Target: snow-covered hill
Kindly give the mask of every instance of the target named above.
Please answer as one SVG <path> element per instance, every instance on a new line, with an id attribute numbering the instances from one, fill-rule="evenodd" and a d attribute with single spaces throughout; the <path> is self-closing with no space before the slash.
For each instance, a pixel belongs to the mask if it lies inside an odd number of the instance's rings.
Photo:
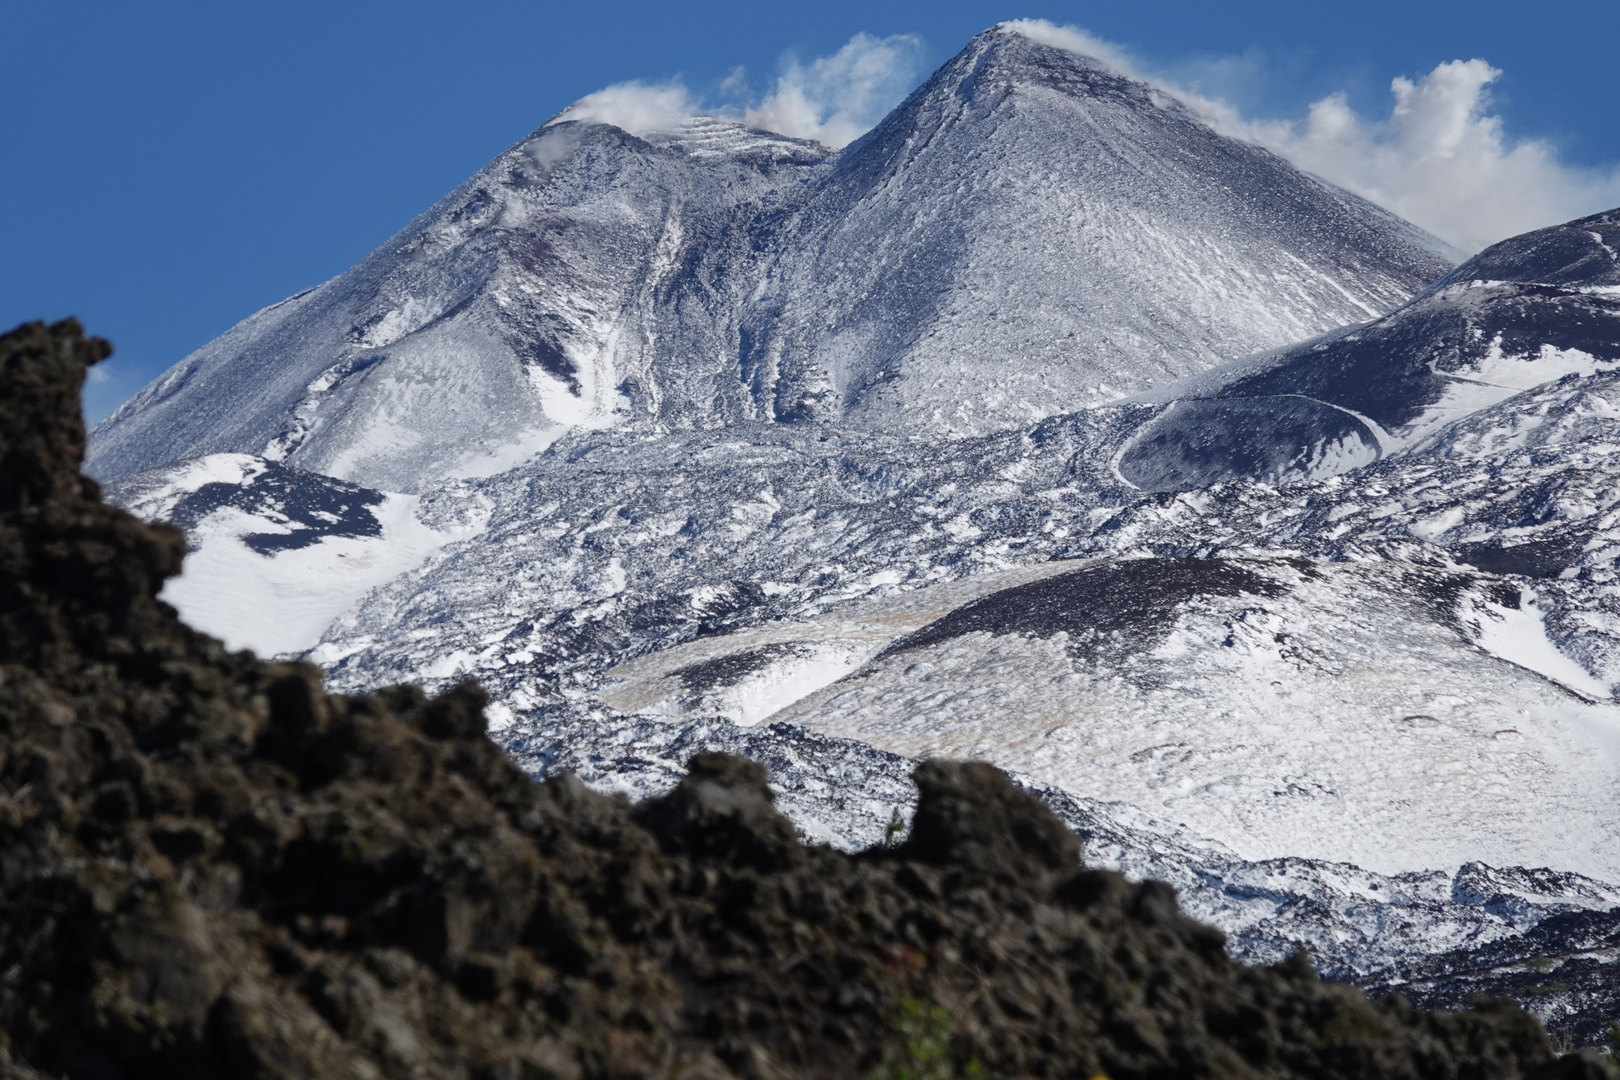
<path id="1" fill-rule="evenodd" d="M 236 647 L 250 647 L 268 655 L 303 652 L 337 618 L 374 589 L 419 564 L 445 544 L 477 534 L 488 514 L 478 499 L 457 500 L 454 512 L 435 518 L 431 508 L 446 499 L 378 492 L 248 455 L 218 454 L 123 477 L 108 486 L 105 497 L 148 519 L 166 521 L 186 530 L 189 542 L 184 575 L 167 582 L 162 598 L 184 612 L 191 625 Z"/>
<path id="2" fill-rule="evenodd" d="M 1405 450 L 1430 457 L 1425 439 L 1446 440 L 1446 427 L 1488 406 L 1566 376 L 1589 376 L 1620 367 L 1620 214 L 1611 211 L 1503 241 L 1451 272 L 1413 301 L 1383 318 L 1208 371 L 1137 399 L 1172 403 L 1164 415 L 1145 428 L 1119 456 L 1122 477 L 1147 490 L 1190 490 L 1235 477 L 1282 481 L 1332 475 Z"/>
<path id="3" fill-rule="evenodd" d="M 88 468 L 103 480 L 217 452 L 247 453 L 389 491 L 418 492 L 443 479 L 497 474 L 569 431 L 632 423 L 678 428 L 761 421 L 855 420 L 877 430 L 944 434 L 1002 429 L 1151 388 L 1218 363 L 1389 311 L 1450 267 L 1400 221 L 1250 145 L 1217 134 L 1176 102 L 1087 59 L 1001 26 L 979 36 L 874 130 L 842 152 L 704 118 L 640 136 L 603 124 L 567 120 L 547 125 L 505 153 L 347 273 L 255 315 L 178 364 L 95 428 Z"/>
<path id="4" fill-rule="evenodd" d="M 1544 869 L 1498 868 L 1474 861 L 1452 870 L 1383 875 L 1342 863 L 1293 858 L 1254 861 L 1135 808 L 1067 792 L 1023 778 L 1019 782 L 1043 800 L 1084 839 L 1086 863 L 1175 884 L 1184 912 L 1224 928 L 1232 953 L 1250 962 L 1275 962 L 1304 946 L 1325 974 L 1383 991 L 1397 990 L 1432 1007 L 1462 1008 L 1480 990 L 1514 995 L 1563 1034 L 1585 1043 L 1601 1042 L 1620 1002 L 1616 939 L 1620 931 L 1620 888 L 1574 874 Z M 551 721 L 508 741 L 509 752 L 538 777 L 570 769 L 596 787 L 642 798 L 667 790 L 679 777 L 689 756 L 704 749 L 742 754 L 766 763 L 779 803 L 807 837 L 854 850 L 882 842 L 892 815 L 908 818 L 916 796 L 908 777 L 916 762 L 855 741 L 816 735 L 782 722 L 746 728 L 715 720 L 674 724 L 655 720 Z"/>

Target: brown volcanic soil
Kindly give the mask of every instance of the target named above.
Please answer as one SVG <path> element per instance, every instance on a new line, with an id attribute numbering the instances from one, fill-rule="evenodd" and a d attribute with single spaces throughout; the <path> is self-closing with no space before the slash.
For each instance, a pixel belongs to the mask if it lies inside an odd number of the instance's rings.
<path id="1" fill-rule="evenodd" d="M 27 325 L 0 339 L 0 1073 L 20 1077 L 446 1077 L 513 1080 L 585 1077 L 1355 1077 L 1494 1078 L 1604 1075 L 1593 1059 L 1555 1059 L 1537 1022 L 1505 1004 L 1462 1013 L 1425 1013 L 1318 981 L 1304 960 L 1262 970 L 1229 960 L 1219 932 L 1180 917 L 1170 888 L 1081 868 L 1078 843 L 1047 810 L 986 765 L 931 762 L 916 773 L 922 799 L 905 845 L 855 856 L 799 844 L 753 762 L 701 755 L 672 795 L 637 805 L 591 793 L 571 778 L 533 785 L 485 736 L 481 693 L 469 684 L 432 701 L 408 687 L 359 698 L 326 695 L 312 666 L 262 663 L 187 629 L 154 594 L 181 563 L 182 537 L 99 503 L 95 484 L 77 473 L 85 439 L 77 402 L 85 368 L 110 350 L 71 323 Z"/>

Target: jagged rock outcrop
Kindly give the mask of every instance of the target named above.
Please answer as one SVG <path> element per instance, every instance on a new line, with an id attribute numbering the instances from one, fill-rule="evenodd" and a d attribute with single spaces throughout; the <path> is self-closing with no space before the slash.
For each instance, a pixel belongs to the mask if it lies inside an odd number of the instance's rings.
<path id="1" fill-rule="evenodd" d="M 326 695 L 312 666 L 262 663 L 187 629 L 154 594 L 182 556 L 182 537 L 104 506 L 77 470 L 84 442 L 75 402 L 85 367 L 108 351 L 72 323 L 26 326 L 0 339 L 0 1053 L 12 1077 L 836 1077 L 906 1074 L 918 1062 L 999 1076 L 1553 1077 L 1603 1074 L 1593 1059 L 1556 1059 L 1536 1021 L 1508 1005 L 1434 1014 L 1319 981 L 1304 961 L 1250 969 L 1228 959 L 1218 932 L 1181 917 L 1170 888 L 1080 867 L 1078 844 L 1045 808 L 985 765 L 933 762 L 920 769 L 915 827 L 903 845 L 854 855 L 799 844 L 754 762 L 700 755 L 673 793 L 633 806 L 563 777 L 535 786 L 485 736 L 481 692 L 467 684 L 433 700 L 408 687 L 355 697 Z"/>

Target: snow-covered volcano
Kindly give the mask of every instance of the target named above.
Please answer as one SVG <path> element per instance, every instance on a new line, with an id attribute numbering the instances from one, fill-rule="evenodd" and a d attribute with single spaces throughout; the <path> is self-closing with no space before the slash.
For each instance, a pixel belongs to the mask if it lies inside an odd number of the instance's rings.
<path id="1" fill-rule="evenodd" d="M 1073 54 L 1005 28 L 983 34 L 867 136 L 841 153 L 712 120 L 641 135 L 578 120 L 553 123 L 505 155 L 352 272 L 247 322 L 181 365 L 94 432 L 93 461 L 115 500 L 188 523 L 197 549 L 166 597 L 233 644 L 310 655 L 340 689 L 476 678 L 492 692 L 495 735 L 536 774 L 571 766 L 602 786 L 650 791 L 682 755 L 709 745 L 763 756 L 806 833 L 848 846 L 872 840 L 906 799 L 903 769 L 918 754 L 974 754 L 1020 772 L 1092 839 L 1098 862 L 1169 876 L 1252 957 L 1307 943 L 1336 972 L 1384 985 L 1500 986 L 1523 955 L 1570 957 L 1590 986 L 1612 982 L 1620 835 L 1612 815 L 1620 766 L 1620 370 L 1612 213 L 1500 244 L 1453 273 L 1401 223 L 1205 126 L 1173 101 Z M 1596 1009 L 1573 990 L 1539 1004 Z"/>
<path id="2" fill-rule="evenodd" d="M 996 430 L 1152 388 L 1219 363 L 1391 310 L 1450 267 L 1410 226 L 1250 145 L 1219 135 L 1171 98 L 1076 54 L 1002 27 L 981 34 L 876 128 L 843 152 L 702 118 L 641 137 L 601 123 L 553 122 L 513 147 L 347 273 L 257 314 L 176 365 L 95 429 L 88 468 L 103 480 L 213 452 L 243 452 L 375 487 L 414 493 L 446 478 L 495 475 L 569 431 L 629 423 L 698 428 L 749 421 L 857 421 L 873 429 L 935 435 Z"/>
<path id="3" fill-rule="evenodd" d="M 775 418 L 841 418 L 884 431 L 975 433 L 1003 428 L 1140 392 L 1265 347 L 1384 313 L 1433 279 L 1446 260 L 1413 242 L 1417 230 L 1252 145 L 1221 136 L 1170 96 L 1088 59 L 1008 27 L 983 33 L 829 168 L 770 242 L 739 342 L 746 375 Z"/>

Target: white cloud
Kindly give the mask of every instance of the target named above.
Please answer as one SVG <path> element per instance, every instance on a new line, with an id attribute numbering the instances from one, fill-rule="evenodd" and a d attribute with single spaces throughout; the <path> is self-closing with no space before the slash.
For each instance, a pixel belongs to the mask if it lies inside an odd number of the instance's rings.
<path id="1" fill-rule="evenodd" d="M 914 34 L 880 38 L 860 32 L 837 52 L 805 64 L 789 59 L 769 94 L 757 103 L 707 108 L 678 79 L 659 84 L 631 82 L 615 84 L 587 96 L 567 107 L 549 122 L 592 121 L 614 125 L 639 136 L 672 131 L 690 117 L 707 114 L 732 119 L 793 137 L 813 139 L 840 148 L 869 129 L 902 99 L 921 73 L 924 46 Z M 739 66 L 720 84 L 720 94 L 735 98 L 746 94 L 746 73 Z"/>
<path id="2" fill-rule="evenodd" d="M 1264 145 L 1298 166 L 1382 206 L 1470 253 L 1506 237 L 1620 204 L 1620 168 L 1584 169 L 1561 162 L 1554 147 L 1542 140 L 1512 140 L 1504 134 L 1502 118 L 1490 113 L 1489 87 L 1502 72 L 1480 59 L 1442 62 L 1418 82 L 1399 76 L 1390 84 L 1395 99 L 1388 117 L 1370 120 L 1352 110 L 1342 92 L 1313 103 L 1304 121 L 1247 117 L 1227 102 L 1201 95 L 1159 74 L 1121 48 L 1071 27 L 1029 20 L 1004 24 L 1036 40 L 1093 56 L 1127 75 L 1145 79 L 1187 103 L 1220 131 Z M 1234 58 L 1234 65 L 1252 69 L 1252 57 Z"/>
<path id="3" fill-rule="evenodd" d="M 612 125 L 638 136 L 673 130 L 684 120 L 701 112 L 699 104 L 680 81 L 673 80 L 662 84 L 648 84 L 634 81 L 614 84 L 588 95 L 569 106 L 551 120 L 551 124 L 567 121 L 592 121 Z"/>
<path id="4" fill-rule="evenodd" d="M 1442 62 L 1417 83 L 1401 76 L 1392 81 L 1393 107 L 1385 120 L 1368 120 L 1353 112 L 1342 93 L 1314 102 L 1304 122 L 1246 122 L 1236 129 L 1299 165 L 1394 212 L 1468 252 L 1510 236 L 1620 204 L 1620 169 L 1590 170 L 1563 164 L 1552 145 L 1540 140 L 1510 140 L 1504 135 L 1501 117 L 1489 114 L 1488 88 L 1502 73 L 1481 59 Z"/>
<path id="5" fill-rule="evenodd" d="M 769 97 L 744 113 L 745 123 L 795 137 L 813 139 L 840 148 L 871 128 L 904 97 L 921 72 L 923 49 L 920 39 L 911 34 L 879 38 L 863 33 L 856 35 L 835 54 L 816 59 L 807 66 L 790 61 Z"/>
<path id="6" fill-rule="evenodd" d="M 1040 42 L 1089 56 L 1126 75 L 1146 81 L 1180 99 L 1223 133 L 1264 145 L 1298 166 L 1382 206 L 1468 252 L 1509 236 L 1620 204 L 1620 166 L 1587 170 L 1561 162 L 1554 147 L 1542 140 L 1512 140 L 1505 134 L 1501 118 L 1490 112 L 1489 87 L 1502 73 L 1481 59 L 1444 62 L 1416 82 L 1403 76 L 1392 80 L 1393 106 L 1385 118 L 1357 115 L 1341 92 L 1313 103 L 1303 121 L 1249 116 L 1223 99 L 1202 95 L 1183 81 L 1189 71 L 1221 70 L 1253 82 L 1266 76 L 1258 56 L 1201 59 L 1178 78 L 1081 29 L 1040 20 L 1015 20 L 1001 25 Z M 879 38 L 862 32 L 835 53 L 803 63 L 790 59 L 763 100 L 747 103 L 745 72 L 739 67 L 721 84 L 720 93 L 742 103 L 709 109 L 680 82 L 616 84 L 582 98 L 552 120 L 589 120 L 612 124 L 639 136 L 673 130 L 689 117 L 708 113 L 841 148 L 870 128 L 905 95 L 921 73 L 924 49 L 914 34 Z"/>

